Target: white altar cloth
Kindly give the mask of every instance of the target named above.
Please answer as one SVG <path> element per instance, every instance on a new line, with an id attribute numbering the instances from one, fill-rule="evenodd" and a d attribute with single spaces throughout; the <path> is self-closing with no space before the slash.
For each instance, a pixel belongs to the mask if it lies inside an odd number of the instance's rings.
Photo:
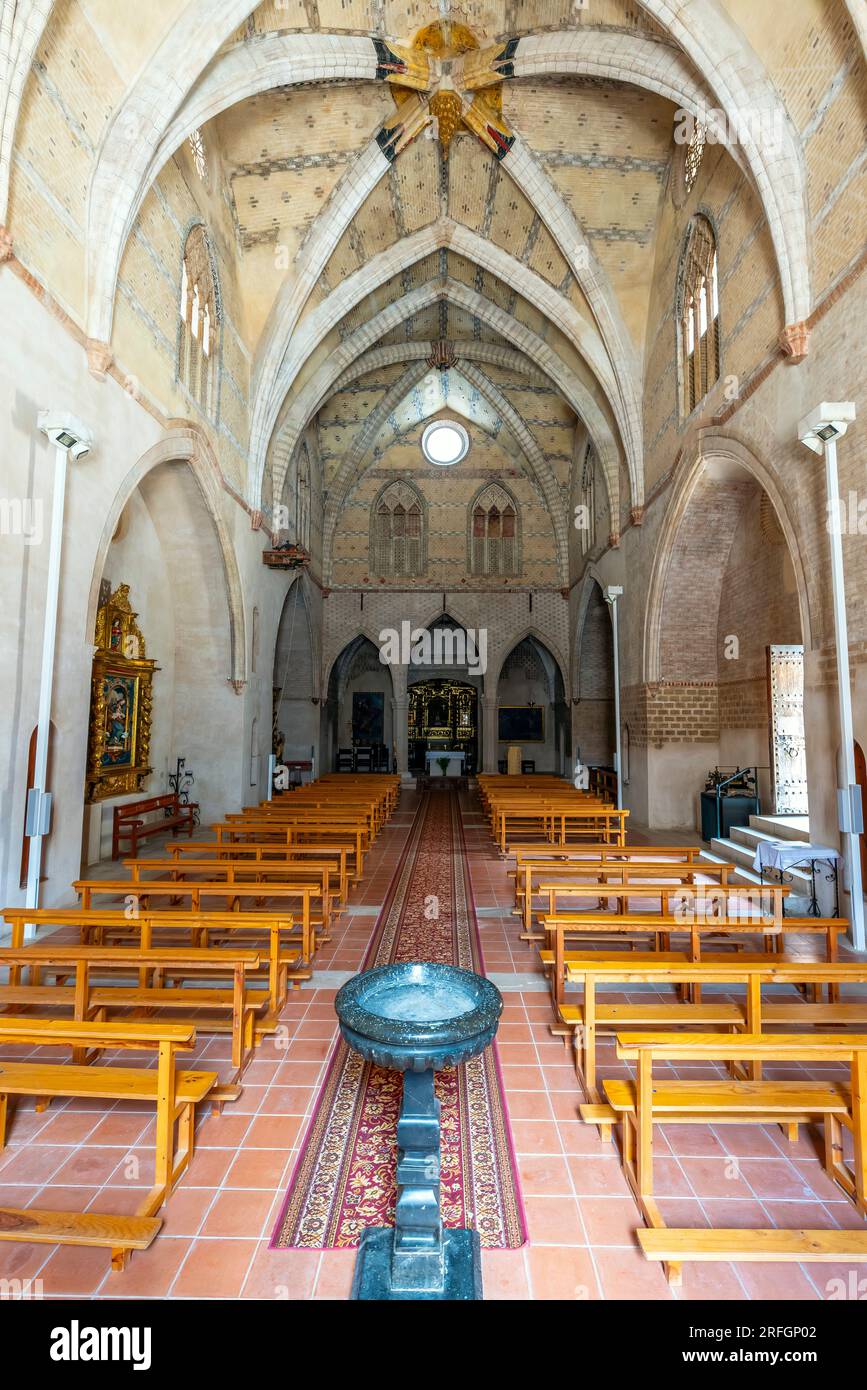
<path id="1" fill-rule="evenodd" d="M 838 851 L 830 847 L 794 841 L 778 840 L 758 841 L 753 867 L 756 872 L 767 869 L 783 870 L 795 864 L 802 865 L 811 861 L 835 862 L 840 856 Z"/>
<path id="2" fill-rule="evenodd" d="M 443 750 L 441 751 L 428 751 L 425 756 L 428 770 L 428 775 L 433 776 L 443 775 L 452 777 L 463 775 L 464 753 L 459 751 Z M 440 759 L 448 759 L 448 765 L 444 771 L 440 765 Z"/>

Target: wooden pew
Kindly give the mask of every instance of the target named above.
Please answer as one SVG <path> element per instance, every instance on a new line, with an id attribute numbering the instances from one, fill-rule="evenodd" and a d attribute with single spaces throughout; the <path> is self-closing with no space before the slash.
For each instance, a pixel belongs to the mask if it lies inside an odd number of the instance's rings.
<path id="1" fill-rule="evenodd" d="M 762 986 L 784 984 L 794 988 L 867 983 L 867 963 L 792 962 L 778 959 L 734 957 L 729 961 L 707 958 L 698 962 L 628 954 L 604 959 L 603 953 L 589 954 L 582 961 L 570 964 L 566 972 L 568 984 L 584 986 L 582 1000 L 566 999 L 559 1005 L 554 1031 L 569 1034 L 574 1044 L 576 1069 L 592 1105 L 602 1102 L 597 1087 L 597 1039 L 600 1034 L 616 1033 L 631 1028 L 725 1028 L 759 1034 L 771 1027 L 856 1025 L 867 1027 L 867 999 L 847 1002 L 807 1003 L 796 992 L 790 1000 L 770 1003 L 762 1000 Z M 638 983 L 662 988 L 696 984 L 745 990 L 742 1003 L 718 997 L 704 1003 L 660 998 L 654 993 L 636 1003 L 611 1003 L 599 999 L 600 988 L 626 987 Z M 596 1117 L 610 1135 L 611 1112 Z"/>
<path id="2" fill-rule="evenodd" d="M 131 901 L 138 912 L 147 910 L 152 899 L 161 899 L 170 903 L 188 897 L 192 912 L 202 912 L 202 899 L 215 898 L 224 900 L 229 910 L 236 901 L 253 899 L 254 904 L 262 898 L 262 885 L 216 881 L 149 880 L 145 882 L 106 879 L 102 880 L 78 880 L 72 885 L 75 892 L 80 894 L 82 908 L 90 908 L 95 896 L 122 897 Z M 313 921 L 312 902 L 323 897 L 321 880 L 317 882 L 295 882 L 268 885 L 267 898 L 288 904 L 296 900 L 301 901 L 302 933 L 309 938 Z M 326 901 L 323 905 L 323 919 L 327 930 Z"/>
<path id="3" fill-rule="evenodd" d="M 86 909 L 72 907 L 55 909 L 6 908 L 1 915 L 11 926 L 11 945 L 16 948 L 24 946 L 25 925 L 30 922 L 42 926 L 68 926 L 77 928 L 83 945 L 101 945 L 131 942 L 144 949 L 163 944 L 167 933 L 171 941 L 181 940 L 198 947 L 208 946 L 216 935 L 229 941 L 239 938 L 242 945 L 250 945 L 246 938 L 264 942 L 264 947 L 256 946 L 257 953 L 267 959 L 269 1014 L 276 1016 L 285 1001 L 289 983 L 296 987 L 312 977 L 313 933 L 299 936 L 291 913 L 185 912 L 181 910 L 149 910 L 130 917 L 125 910 L 116 908 Z M 268 1022 L 267 1018 L 256 1022 L 256 1038 Z"/>
<path id="4" fill-rule="evenodd" d="M 556 911 L 556 898 L 542 884 L 561 886 L 564 895 L 568 896 L 568 884 L 573 883 L 581 884 L 580 895 L 599 900 L 601 895 L 583 891 L 586 885 L 596 883 L 631 885 L 651 883 L 681 884 L 703 887 L 710 891 L 715 887 L 738 887 L 730 883 L 730 877 L 737 867 L 729 863 L 710 864 L 644 863 L 632 862 L 615 863 L 603 861 L 580 863 L 562 863 L 558 861 L 522 859 L 514 871 L 516 887 L 516 905 L 513 913 L 521 916 L 524 928 L 523 940 L 544 940 L 544 934 L 532 931 L 533 897 L 549 892 L 547 907 L 549 913 Z"/>
<path id="5" fill-rule="evenodd" d="M 506 855 L 522 833 L 535 823 L 541 840 L 565 846 L 578 840 L 619 844 L 625 844 L 626 822 L 629 812 L 599 805 L 563 805 L 541 799 L 525 802 L 508 802 L 496 804 L 493 811 L 494 837 L 502 854 Z M 514 827 L 510 834 L 510 824 Z"/>
<path id="6" fill-rule="evenodd" d="M 169 1010 L 188 1017 L 189 1022 L 209 1032 L 231 1030 L 233 1065 L 238 1079 L 253 1051 L 255 1018 L 268 1012 L 268 992 L 248 990 L 245 972 L 259 968 L 259 956 L 257 951 L 222 948 L 139 948 L 55 943 L 0 948 L 0 967 L 10 970 L 10 983 L 0 985 L 0 1005 L 10 1009 L 42 1007 L 71 1009 L 74 1021 L 105 1021 L 114 1010 Z M 93 984 L 92 973 L 103 975 L 121 974 L 138 980 L 136 984 Z M 232 989 L 202 988 L 201 976 L 231 976 Z M 199 982 L 190 988 L 168 985 L 165 979 L 191 978 Z M 75 984 L 43 984 L 43 975 L 64 979 L 71 974 Z M 237 1098 L 237 1088 L 231 1085 L 221 1090 L 220 1102 Z M 208 1011 L 206 1019 L 193 1018 L 202 1010 Z"/>
<path id="7" fill-rule="evenodd" d="M 194 1151 L 195 1107 L 210 1094 L 218 1080 L 215 1072 L 177 1070 L 176 1052 L 193 1047 L 196 1034 L 192 1025 L 156 1023 L 85 1023 L 0 1016 L 0 1046 L 59 1047 L 66 1049 L 156 1051 L 156 1067 L 81 1066 L 66 1062 L 54 1065 L 43 1060 L 3 1061 L 0 1076 L 0 1144 L 4 1144 L 8 1100 L 9 1096 L 37 1096 L 40 1109 L 52 1098 L 94 1098 L 152 1103 L 156 1109 L 156 1145 L 154 1185 L 132 1216 L 0 1208 L 0 1239 L 109 1247 L 113 1269 L 124 1269 L 131 1250 L 148 1248 L 160 1227 L 156 1214 L 190 1163 Z"/>
<path id="8" fill-rule="evenodd" d="M 306 862 L 320 860 L 326 862 L 331 867 L 338 884 L 336 895 L 339 905 L 345 905 L 349 885 L 348 864 L 349 850 L 347 844 L 297 844 L 290 846 L 285 844 L 245 842 L 224 845 L 217 842 L 198 841 L 192 844 L 172 843 L 166 846 L 167 853 L 181 866 L 186 856 L 197 859 L 228 860 L 238 863 L 245 861 L 249 863 L 285 863 L 294 868 Z"/>
<path id="9" fill-rule="evenodd" d="M 113 814 L 112 859 L 116 860 L 120 854 L 120 840 L 125 839 L 130 841 L 129 849 L 134 856 L 137 852 L 139 839 L 171 830 L 174 838 L 180 829 L 186 829 L 188 836 L 192 836 L 198 804 L 182 802 L 178 793 L 167 793 L 115 807 Z M 147 821 L 143 817 L 162 812 L 155 821 Z"/>
<path id="10" fill-rule="evenodd" d="M 190 857 L 181 862 L 164 859 L 125 860 L 123 864 L 131 870 L 132 881 L 144 885 L 168 880 L 176 882 L 197 882 L 196 875 L 202 875 L 209 882 L 224 881 L 228 884 L 245 884 L 258 883 L 263 886 L 259 897 L 263 900 L 269 895 L 271 887 L 318 879 L 323 906 L 322 939 L 326 939 L 331 913 L 331 902 L 333 893 L 332 876 L 334 872 L 333 861 L 313 859 L 291 862 L 284 861 L 257 863 L 242 859 L 205 857 Z M 146 878 L 144 874 L 153 874 L 153 878 Z"/>
<path id="11" fill-rule="evenodd" d="M 712 919 L 704 921 L 697 918 L 688 922 L 654 913 L 642 914 L 633 912 L 628 914 L 588 913 L 542 918 L 546 929 L 551 931 L 552 948 L 539 951 L 543 969 L 551 971 L 551 992 L 555 1005 L 562 1003 L 567 968 L 575 958 L 565 945 L 567 935 L 627 940 L 630 935 L 650 936 L 659 943 L 661 937 L 680 933 L 688 935 L 689 943 L 685 950 L 685 958 L 691 961 L 702 960 L 702 938 L 710 935 L 715 938 L 714 946 L 738 944 L 738 938 L 752 935 L 761 937 L 767 953 L 781 949 L 787 934 L 817 934 L 825 937 L 826 959 L 832 963 L 839 957 L 838 938 L 848 930 L 848 921 L 844 918 L 785 917 L 778 921 L 730 918 L 722 927 Z M 836 987 L 832 987 L 831 998 L 835 997 Z M 698 1003 L 699 993 L 696 989 L 694 997 Z M 579 961 L 586 957 L 578 952 Z"/>
<path id="12" fill-rule="evenodd" d="M 678 1231 L 674 1239 L 658 1234 L 666 1227 L 653 1193 L 653 1127 L 660 1123 L 777 1123 L 786 1126 L 820 1120 L 824 1123 L 824 1170 L 848 1196 L 862 1215 L 867 1215 L 867 1036 L 816 1033 L 773 1035 L 690 1033 L 617 1033 L 617 1057 L 637 1063 L 636 1081 L 605 1081 L 605 1098 L 622 1119 L 624 1170 L 651 1236 L 636 1232 L 647 1258 L 662 1258 L 670 1283 L 680 1283 L 683 1260 L 710 1258 L 709 1249 L 718 1255 L 721 1241 L 709 1241 L 705 1228 Z M 779 1231 L 726 1231 L 722 1237 L 731 1259 L 776 1260 L 783 1251 L 786 1258 L 814 1258 L 867 1259 L 867 1233 L 835 1231 L 829 1243 L 826 1231 L 786 1232 L 781 1242 Z M 714 1061 L 719 1062 L 839 1062 L 849 1065 L 849 1084 L 833 1081 L 684 1080 L 654 1077 L 654 1062 Z M 854 1158 L 851 1170 L 844 1162 L 841 1135 L 843 1126 L 854 1134 Z"/>
<path id="13" fill-rule="evenodd" d="M 354 862 L 353 883 L 358 882 L 363 874 L 364 858 L 368 848 L 368 838 L 365 826 L 355 821 L 311 821 L 308 817 L 301 816 L 283 821 L 254 819 L 233 823 L 216 823 L 210 827 L 216 837 L 218 845 L 225 847 L 247 843 L 265 844 L 270 843 L 291 848 L 308 844 L 318 844 L 326 841 L 332 845 L 345 845 Z"/>

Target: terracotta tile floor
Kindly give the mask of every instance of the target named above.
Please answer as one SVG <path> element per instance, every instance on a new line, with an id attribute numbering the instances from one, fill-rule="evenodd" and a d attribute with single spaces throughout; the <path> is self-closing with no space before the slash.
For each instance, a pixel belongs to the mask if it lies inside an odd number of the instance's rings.
<path id="1" fill-rule="evenodd" d="M 547 995 L 528 986 L 541 980 L 534 949 L 520 940 L 506 868 L 493 849 L 475 800 L 462 798 L 467 848 L 486 964 L 506 993 L 499 1048 L 530 1237 L 521 1250 L 483 1253 L 485 1293 L 488 1299 L 822 1299 L 829 1280 L 848 1276 L 848 1268 L 829 1265 L 687 1265 L 682 1290 L 670 1290 L 658 1265 L 643 1260 L 633 1235 L 639 1220 L 614 1148 L 578 1119 L 579 1089 L 566 1044 L 550 1036 Z M 345 1299 L 349 1293 L 354 1251 L 269 1251 L 268 1246 L 336 1032 L 332 1003 L 337 988 L 314 985 L 292 994 L 282 1014 L 286 1034 L 263 1045 L 246 1073 L 243 1096 L 225 1115 L 202 1118 L 194 1162 L 164 1209 L 165 1227 L 150 1250 L 135 1254 L 124 1274 L 111 1274 L 106 1251 L 0 1243 L 0 1278 L 41 1278 L 46 1297 Z M 679 1224 L 856 1227 L 864 1225 L 839 1191 L 823 1176 L 809 1133 L 791 1146 L 777 1128 L 672 1126 L 657 1129 L 655 1173 L 661 1207 L 668 1221 Z M 0 1151 L 0 1204 L 131 1211 L 151 1182 L 154 1119 L 129 1103 L 107 1107 L 96 1101 L 54 1105 L 43 1115 L 24 1107 L 12 1118 L 7 1149 Z M 369 855 L 364 883 L 352 894 L 352 910 L 341 915 L 317 960 L 317 972 L 357 970 L 412 821 L 416 793 L 404 792 L 398 812 Z M 228 1074 L 228 1039 L 204 1038 L 195 1060 Z M 613 1043 L 602 1042 L 601 1075 L 627 1074 L 613 1063 Z"/>

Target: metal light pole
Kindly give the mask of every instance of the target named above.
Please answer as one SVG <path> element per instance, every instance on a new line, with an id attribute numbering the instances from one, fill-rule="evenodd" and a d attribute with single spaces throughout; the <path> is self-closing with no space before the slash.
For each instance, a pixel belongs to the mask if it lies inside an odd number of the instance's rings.
<path id="1" fill-rule="evenodd" d="M 842 546 L 843 510 L 839 489 L 836 443 L 855 418 L 855 405 L 850 402 L 824 402 L 799 425 L 799 439 L 817 454 L 824 454 L 826 481 L 828 528 L 830 543 L 842 767 L 844 785 L 837 789 L 838 823 L 850 887 L 851 905 L 851 937 L 853 948 L 864 951 L 866 947 L 863 892 L 859 838 L 864 828 L 861 792 L 856 779 L 850 677 L 848 631 Z"/>
<path id="2" fill-rule="evenodd" d="M 25 907 L 38 909 L 44 837 L 50 831 L 52 796 L 46 786 L 55 657 L 56 635 L 64 519 L 67 468 L 69 456 L 76 460 L 85 456 L 92 448 L 92 437 L 89 430 L 73 417 L 51 411 L 42 411 L 38 418 L 38 426 L 55 446 L 55 465 L 44 624 L 33 787 L 28 791 L 25 830 L 29 839 L 28 868 Z M 28 924 L 27 935 L 32 938 L 34 927 Z"/>
<path id="3" fill-rule="evenodd" d="M 620 694 L 618 617 L 617 600 L 623 593 L 623 586 L 608 586 L 603 592 L 604 598 L 610 609 L 612 625 L 615 717 L 615 768 L 617 779 L 617 808 L 622 810 L 621 743 Z"/>

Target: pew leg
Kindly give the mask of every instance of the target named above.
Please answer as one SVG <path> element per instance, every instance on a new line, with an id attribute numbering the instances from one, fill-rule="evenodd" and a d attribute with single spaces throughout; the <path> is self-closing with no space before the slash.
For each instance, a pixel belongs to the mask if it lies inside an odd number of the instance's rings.
<path id="1" fill-rule="evenodd" d="M 5 1146 L 8 1099 L 6 1094 L 0 1095 L 0 1152 Z"/>
<path id="2" fill-rule="evenodd" d="M 793 1144 L 797 1143 L 799 1134 L 799 1125 L 797 1122 L 787 1123 L 786 1130 L 788 1141 Z"/>

